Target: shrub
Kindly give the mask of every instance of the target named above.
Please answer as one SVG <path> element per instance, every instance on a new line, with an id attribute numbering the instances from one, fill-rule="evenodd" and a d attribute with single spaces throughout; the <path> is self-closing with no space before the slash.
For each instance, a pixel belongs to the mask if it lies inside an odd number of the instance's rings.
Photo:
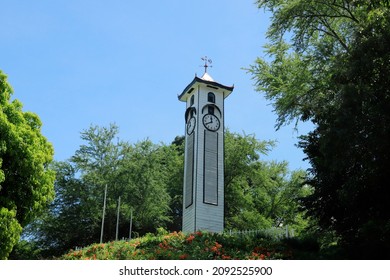
<path id="1" fill-rule="evenodd" d="M 157 234 L 147 234 L 143 237 L 138 238 L 130 241 L 125 240 L 100 244 L 94 244 L 79 250 L 72 250 L 60 259 L 71 260 L 89 259 L 110 260 L 124 259 L 131 260 L 147 260 L 151 259 L 166 260 L 201 260 L 218 259 L 222 260 L 227 259 L 289 259 L 293 255 L 286 245 L 278 241 L 262 236 L 232 236 L 221 234 L 216 234 L 205 232 L 197 232 L 189 234 L 185 234 L 181 232 L 175 232 L 169 233 L 160 229 Z"/>

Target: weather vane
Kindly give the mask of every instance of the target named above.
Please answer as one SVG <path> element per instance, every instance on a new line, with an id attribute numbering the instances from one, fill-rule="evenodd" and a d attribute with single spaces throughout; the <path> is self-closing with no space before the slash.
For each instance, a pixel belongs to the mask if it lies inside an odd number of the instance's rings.
<path id="1" fill-rule="evenodd" d="M 202 67 L 206 68 L 205 69 L 205 73 L 207 73 L 207 68 L 209 67 L 213 67 L 210 65 L 212 62 L 211 58 L 210 60 L 207 56 L 200 58 L 204 61 L 204 65 Z"/>

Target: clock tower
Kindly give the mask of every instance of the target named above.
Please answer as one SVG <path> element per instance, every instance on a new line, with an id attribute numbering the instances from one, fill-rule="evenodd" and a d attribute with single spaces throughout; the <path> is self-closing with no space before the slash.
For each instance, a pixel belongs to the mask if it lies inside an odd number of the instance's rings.
<path id="1" fill-rule="evenodd" d="M 212 232 L 222 232 L 224 228 L 224 100 L 232 92 L 234 87 L 226 86 L 216 82 L 211 77 L 207 72 L 207 64 L 206 62 L 204 75 L 200 78 L 196 76 L 178 97 L 180 101 L 186 102 L 185 121 L 185 157 L 184 172 L 183 195 L 183 223 L 182 228 L 183 232 L 194 232 L 198 230 L 202 230 Z"/>

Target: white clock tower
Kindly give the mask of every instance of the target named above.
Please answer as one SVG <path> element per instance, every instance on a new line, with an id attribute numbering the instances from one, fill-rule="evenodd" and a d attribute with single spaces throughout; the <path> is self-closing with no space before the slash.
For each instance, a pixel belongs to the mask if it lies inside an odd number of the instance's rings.
<path id="1" fill-rule="evenodd" d="M 204 75 L 200 78 L 196 76 L 178 97 L 180 101 L 186 102 L 185 121 L 186 125 L 185 142 L 185 156 L 184 173 L 183 196 L 183 232 L 193 232 L 200 230 L 215 232 L 222 232 L 224 228 L 224 99 L 233 91 L 234 87 L 225 86 L 214 81 L 207 72 L 207 60 L 204 59 L 206 63 Z"/>

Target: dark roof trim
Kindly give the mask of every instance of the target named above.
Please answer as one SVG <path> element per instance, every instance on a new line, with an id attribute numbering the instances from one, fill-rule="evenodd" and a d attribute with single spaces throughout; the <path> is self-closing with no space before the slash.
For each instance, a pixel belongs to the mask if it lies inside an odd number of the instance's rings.
<path id="1" fill-rule="evenodd" d="M 195 83 L 202 83 L 210 86 L 214 88 L 221 88 L 229 91 L 233 91 L 234 87 L 235 86 L 226 86 L 216 82 L 204 80 L 198 77 L 195 77 L 192 82 L 188 85 L 178 97 L 179 100 L 181 100 L 184 95 L 193 87 Z"/>

